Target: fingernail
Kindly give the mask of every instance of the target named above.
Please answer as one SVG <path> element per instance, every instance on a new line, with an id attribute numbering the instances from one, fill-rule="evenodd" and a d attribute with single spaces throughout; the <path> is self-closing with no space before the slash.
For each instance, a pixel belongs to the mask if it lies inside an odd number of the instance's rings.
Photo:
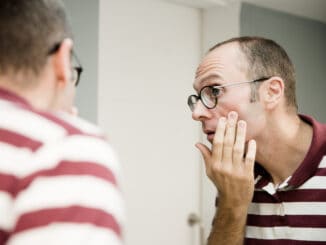
<path id="1" fill-rule="evenodd" d="M 239 121 L 238 124 L 239 127 L 244 128 L 246 126 L 246 122 L 244 121 Z"/>
<path id="2" fill-rule="evenodd" d="M 218 120 L 222 123 L 225 123 L 226 122 L 226 118 L 224 117 L 222 117 Z"/>
<path id="3" fill-rule="evenodd" d="M 254 140 L 250 140 L 249 143 L 250 145 L 255 146 L 256 145 L 256 141 Z"/>
<path id="4" fill-rule="evenodd" d="M 233 111 L 231 111 L 228 115 L 229 119 L 236 119 L 237 115 L 237 113 Z"/>

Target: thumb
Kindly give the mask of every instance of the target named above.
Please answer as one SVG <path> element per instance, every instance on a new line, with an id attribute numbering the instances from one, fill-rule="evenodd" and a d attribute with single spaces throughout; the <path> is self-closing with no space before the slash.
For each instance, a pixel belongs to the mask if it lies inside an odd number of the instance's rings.
<path id="1" fill-rule="evenodd" d="M 205 163 L 206 169 L 209 169 L 209 160 L 211 156 L 211 152 L 207 146 L 201 143 L 197 143 L 196 145 L 195 143 L 196 148 L 200 149 L 198 150 L 200 151 Z"/>

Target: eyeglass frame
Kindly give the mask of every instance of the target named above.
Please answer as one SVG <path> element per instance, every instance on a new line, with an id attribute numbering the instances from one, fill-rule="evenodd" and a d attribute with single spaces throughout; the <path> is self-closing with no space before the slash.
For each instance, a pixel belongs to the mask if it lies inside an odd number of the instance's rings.
<path id="1" fill-rule="evenodd" d="M 267 80 L 271 78 L 272 77 L 264 77 L 250 81 L 240 82 L 236 82 L 223 85 L 211 85 L 205 86 L 199 91 L 198 95 L 192 94 L 188 96 L 187 103 L 191 111 L 194 111 L 194 107 L 197 103 L 200 100 L 203 105 L 208 109 L 212 109 L 216 107 L 218 103 L 218 100 L 216 95 L 215 98 L 214 106 L 210 107 L 207 105 L 205 103 L 202 99 L 202 98 L 201 94 L 204 89 L 208 87 L 213 89 L 217 89 L 234 86 L 243 84 L 247 83 L 251 83 L 262 82 Z M 191 103 L 191 105 L 190 104 L 191 98 L 196 98 L 196 103 Z M 194 106 L 191 106 L 192 104 Z"/>
<path id="2" fill-rule="evenodd" d="M 83 68 L 79 59 L 73 50 L 71 51 L 73 57 L 74 57 L 78 64 L 78 66 L 73 66 L 72 68 L 76 70 L 77 74 L 77 78 L 74 84 L 76 88 L 78 86 Z M 62 43 L 62 41 L 57 43 L 48 51 L 48 55 L 51 55 L 57 52 L 59 49 Z"/>

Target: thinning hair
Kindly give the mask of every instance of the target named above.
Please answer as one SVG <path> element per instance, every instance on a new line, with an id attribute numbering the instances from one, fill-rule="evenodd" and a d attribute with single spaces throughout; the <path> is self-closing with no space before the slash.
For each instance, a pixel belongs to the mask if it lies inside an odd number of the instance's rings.
<path id="1" fill-rule="evenodd" d="M 249 79 L 257 79 L 263 77 L 279 76 L 284 80 L 285 88 L 285 92 L 284 90 L 287 106 L 293 107 L 297 110 L 296 92 L 295 90 L 296 84 L 294 66 L 286 52 L 279 44 L 272 40 L 260 37 L 243 36 L 230 39 L 219 43 L 208 50 L 210 52 L 223 45 L 234 42 L 238 43 L 241 51 L 248 63 L 247 66 L 247 75 Z M 256 82 L 252 86 L 252 96 L 256 97 L 257 89 Z"/>
<path id="2" fill-rule="evenodd" d="M 49 50 L 56 44 L 66 38 L 72 38 L 72 34 L 65 10 L 64 6 L 61 0 L 0 0 L 0 75 L 13 75 L 16 73 L 23 72 L 29 74 L 38 75 L 46 63 Z"/>

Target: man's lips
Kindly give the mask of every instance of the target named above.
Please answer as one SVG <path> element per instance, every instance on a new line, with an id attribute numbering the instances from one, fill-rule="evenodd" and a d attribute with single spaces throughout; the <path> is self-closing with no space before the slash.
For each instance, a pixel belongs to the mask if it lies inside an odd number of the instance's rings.
<path id="1" fill-rule="evenodd" d="M 211 142 L 212 142 L 215 134 L 215 131 L 211 130 L 204 130 L 204 132 L 207 136 L 207 140 Z"/>
<path id="2" fill-rule="evenodd" d="M 209 134 L 215 134 L 215 130 L 205 129 L 204 128 L 203 132 L 208 135 Z"/>

